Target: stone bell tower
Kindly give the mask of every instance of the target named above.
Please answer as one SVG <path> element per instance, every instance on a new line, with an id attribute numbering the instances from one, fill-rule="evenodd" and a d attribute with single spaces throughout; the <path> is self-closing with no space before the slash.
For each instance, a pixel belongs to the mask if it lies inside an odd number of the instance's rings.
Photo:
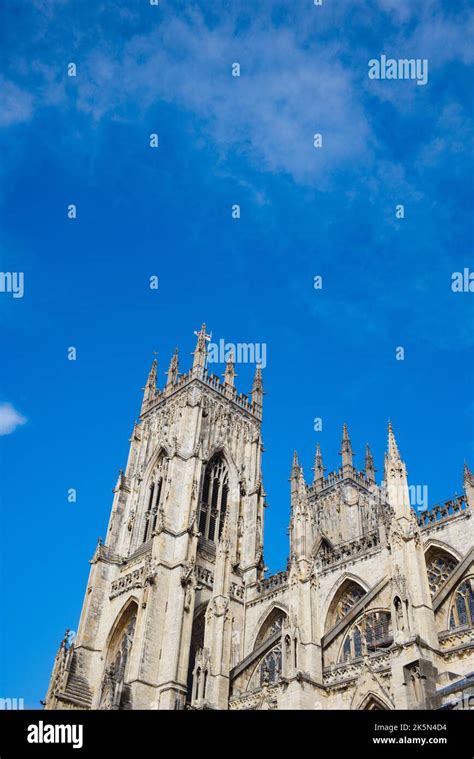
<path id="1" fill-rule="evenodd" d="M 263 524 L 264 494 L 261 472 L 261 426 L 263 390 L 261 372 L 257 366 L 250 399 L 235 390 L 233 357 L 229 355 L 223 380 L 207 372 L 207 333 L 202 324 L 193 355 L 191 371 L 180 375 L 177 350 L 171 360 L 164 389 L 157 389 L 157 360 L 153 362 L 145 387 L 139 420 L 132 430 L 127 468 L 118 475 L 106 539 L 98 544 L 93 558 L 78 631 L 74 643 L 65 637 L 57 655 L 46 700 L 48 709 L 145 709 L 228 708 L 230 669 L 242 658 L 245 590 L 263 578 Z"/>

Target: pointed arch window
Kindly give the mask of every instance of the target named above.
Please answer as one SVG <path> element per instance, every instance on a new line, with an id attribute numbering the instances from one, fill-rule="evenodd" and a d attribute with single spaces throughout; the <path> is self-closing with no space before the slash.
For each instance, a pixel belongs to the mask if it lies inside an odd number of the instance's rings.
<path id="1" fill-rule="evenodd" d="M 222 455 L 217 453 L 207 464 L 204 475 L 201 497 L 199 520 L 199 530 L 202 536 L 211 541 L 217 542 L 221 536 L 228 504 L 229 488 L 229 481 L 228 470 Z"/>
<path id="2" fill-rule="evenodd" d="M 470 577 L 463 581 L 457 588 L 453 595 L 449 621 L 449 625 L 450 629 L 467 626 L 474 627 L 474 577 Z"/>
<path id="3" fill-rule="evenodd" d="M 352 608 L 356 605 L 365 594 L 365 590 L 355 582 L 353 582 L 347 587 L 340 597 L 336 605 L 335 616 L 337 622 L 347 615 Z"/>
<path id="4" fill-rule="evenodd" d="M 281 632 L 285 620 L 287 616 L 283 610 L 275 607 L 272 612 L 267 617 L 263 623 L 259 631 L 255 641 L 254 649 L 273 636 L 277 632 Z"/>
<path id="5" fill-rule="evenodd" d="M 330 629 L 343 619 L 361 599 L 366 594 L 366 590 L 358 583 L 351 579 L 347 578 L 338 589 L 330 605 L 326 619 L 326 630 Z"/>
<path id="6" fill-rule="evenodd" d="M 156 465 L 152 475 L 146 499 L 146 510 L 144 516 L 144 522 L 142 536 L 142 543 L 147 542 L 152 536 L 156 528 L 159 510 L 162 505 L 162 500 L 167 467 L 167 459 L 163 452 Z"/>
<path id="7" fill-rule="evenodd" d="M 385 648 L 392 643 L 391 619 L 390 612 L 383 610 L 378 610 L 365 613 L 359 617 L 349 630 L 344 640 L 340 657 L 340 661 L 349 661 L 360 657 L 367 653 L 371 653 L 376 651 L 381 648 Z"/>
<path id="8" fill-rule="evenodd" d="M 452 556 L 446 552 L 439 549 L 429 550 L 426 559 L 428 579 L 432 599 L 444 584 L 459 562 Z"/>

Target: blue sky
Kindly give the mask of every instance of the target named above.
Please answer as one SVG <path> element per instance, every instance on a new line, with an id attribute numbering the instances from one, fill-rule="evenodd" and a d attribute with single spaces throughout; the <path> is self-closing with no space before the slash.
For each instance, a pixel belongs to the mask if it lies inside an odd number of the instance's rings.
<path id="1" fill-rule="evenodd" d="M 473 293 L 452 293 L 451 274 L 472 265 L 472 34 L 474 16 L 469 2 L 370 0 L 363 4 L 327 0 L 318 8 L 310 0 L 194 3 L 161 1 L 157 8 L 142 0 L 95 3 L 35 0 L 4 3 L 2 12 L 1 213 L 1 271 L 24 271 L 24 298 L 0 293 L 3 369 L 0 385 L 0 432 L 2 436 L 2 557 L 1 696 L 21 698 L 33 709 L 45 694 L 55 652 L 66 625 L 76 630 L 91 557 L 99 534 L 104 535 L 118 469 L 123 466 L 153 351 L 158 351 L 160 383 L 175 345 L 181 348 L 181 370 L 189 368 L 196 330 L 204 320 L 218 340 L 267 343 L 264 419 L 264 474 L 270 508 L 266 511 L 265 560 L 271 571 L 284 568 L 287 554 L 290 464 L 295 447 L 309 479 L 316 441 L 320 440 L 326 468 L 337 468 L 342 424 L 346 420 L 360 467 L 369 441 L 381 477 L 387 418 L 391 417 L 412 484 L 428 485 L 430 505 L 462 491 L 463 459 L 473 462 Z M 429 82 L 369 80 L 368 60 L 381 55 L 429 59 Z M 236 366 L 238 390 L 250 391 L 254 366 Z M 159 133 L 159 149 L 149 148 L 149 134 Z M 78 218 L 69 221 L 65 210 L 76 203 Z M 405 219 L 395 219 L 395 205 L 405 205 Z M 241 219 L 231 219 L 231 205 L 241 205 Z M 314 417 L 323 417 L 323 432 L 314 433 Z M 67 361 L 67 347 L 76 346 L 77 361 Z M 68 488 L 77 488 L 77 503 L 67 502 Z M 323 134 L 323 148 L 312 146 L 315 132 Z M 241 63 L 241 77 L 230 76 L 233 62 Z M 76 62 L 77 77 L 66 76 L 69 62 Z M 148 288 L 151 275 L 159 276 L 159 290 Z M 323 276 L 323 290 L 312 287 L 315 275 Z M 405 347 L 405 361 L 394 358 L 398 346 Z"/>

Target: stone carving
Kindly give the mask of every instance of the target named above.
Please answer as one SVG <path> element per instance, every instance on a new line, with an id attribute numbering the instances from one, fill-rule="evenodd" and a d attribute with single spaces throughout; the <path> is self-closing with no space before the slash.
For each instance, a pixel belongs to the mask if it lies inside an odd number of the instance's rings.
<path id="1" fill-rule="evenodd" d="M 129 522 L 128 520 L 127 527 L 128 531 L 131 532 L 133 528 L 133 526 L 135 519 L 135 512 L 133 509 L 130 513 Z"/>
<path id="2" fill-rule="evenodd" d="M 194 591 L 197 584 L 195 570 L 195 559 L 193 555 L 189 561 L 184 563 L 182 573 L 181 584 L 184 589 L 184 608 L 185 612 L 189 612 L 191 605 Z"/>
<path id="3" fill-rule="evenodd" d="M 213 614 L 217 617 L 223 616 L 227 612 L 229 605 L 229 599 L 223 596 L 215 596 L 212 600 L 212 608 Z"/>

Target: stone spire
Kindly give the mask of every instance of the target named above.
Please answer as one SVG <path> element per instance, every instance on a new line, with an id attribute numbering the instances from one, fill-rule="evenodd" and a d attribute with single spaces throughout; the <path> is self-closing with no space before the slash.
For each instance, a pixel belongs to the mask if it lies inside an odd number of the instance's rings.
<path id="1" fill-rule="evenodd" d="M 299 468 L 300 470 L 298 459 L 298 455 L 296 449 L 294 452 L 292 464 L 291 475 L 292 478 L 296 476 L 297 478 L 299 475 Z"/>
<path id="2" fill-rule="evenodd" d="M 142 413 L 146 410 L 147 406 L 154 400 L 156 393 L 157 364 L 157 359 L 155 358 L 152 363 L 145 388 L 143 388 L 144 394 L 142 403 L 141 412 Z"/>
<path id="3" fill-rule="evenodd" d="M 193 370 L 200 369 L 204 370 L 206 366 L 207 350 L 206 342 L 207 340 L 206 325 L 203 323 L 200 330 L 197 334 L 197 342 L 195 351 L 193 353 L 194 358 L 193 361 Z"/>
<path id="4" fill-rule="evenodd" d="M 290 490 L 291 510 L 293 510 L 297 501 L 300 484 L 300 473 L 301 469 L 299 465 L 296 449 L 294 452 L 291 470 L 290 479 Z"/>
<path id="5" fill-rule="evenodd" d="M 257 365 L 254 377 L 251 394 L 252 404 L 262 407 L 263 403 L 263 396 L 264 394 L 261 367 Z"/>
<path id="6" fill-rule="evenodd" d="M 178 348 L 176 348 L 170 362 L 168 371 L 166 372 L 167 376 L 167 387 L 169 388 L 175 384 L 179 376 L 179 367 Z"/>
<path id="7" fill-rule="evenodd" d="M 351 476 L 353 473 L 353 453 L 351 443 L 349 437 L 346 422 L 343 426 L 343 431 L 341 449 L 340 454 L 342 457 L 342 472 L 344 477 Z"/>
<path id="8" fill-rule="evenodd" d="M 396 518 L 403 517 L 411 520 L 411 509 L 408 486 L 406 467 L 400 456 L 392 426 L 389 420 L 388 427 L 388 449 L 385 455 L 384 470 L 384 478 L 387 494 L 388 501 L 394 510 Z"/>
<path id="9" fill-rule="evenodd" d="M 400 459 L 400 455 L 399 452 L 392 426 L 390 419 L 388 422 L 388 456 L 395 460 Z"/>
<path id="10" fill-rule="evenodd" d="M 366 479 L 371 482 L 375 482 L 375 471 L 373 459 L 371 451 L 369 446 L 367 443 L 366 447 L 365 462 L 365 469 Z"/>
<path id="11" fill-rule="evenodd" d="M 387 474 L 391 462 L 400 462 L 400 456 L 398 448 L 392 426 L 390 419 L 388 422 L 388 443 L 387 450 L 384 457 L 384 478 L 387 482 Z"/>
<path id="12" fill-rule="evenodd" d="M 304 476 L 303 468 L 299 465 L 292 474 L 291 487 L 291 511 L 289 531 L 290 533 L 290 560 L 291 564 L 297 561 L 299 569 L 297 571 L 298 576 L 306 575 L 310 565 L 311 553 L 314 541 L 312 511 L 308 499 L 308 493 Z"/>
<path id="13" fill-rule="evenodd" d="M 315 461 L 313 469 L 314 471 L 314 483 L 317 489 L 321 489 L 324 481 L 324 469 L 322 456 L 319 442 L 318 444 L 317 442 L 315 456 Z"/>

